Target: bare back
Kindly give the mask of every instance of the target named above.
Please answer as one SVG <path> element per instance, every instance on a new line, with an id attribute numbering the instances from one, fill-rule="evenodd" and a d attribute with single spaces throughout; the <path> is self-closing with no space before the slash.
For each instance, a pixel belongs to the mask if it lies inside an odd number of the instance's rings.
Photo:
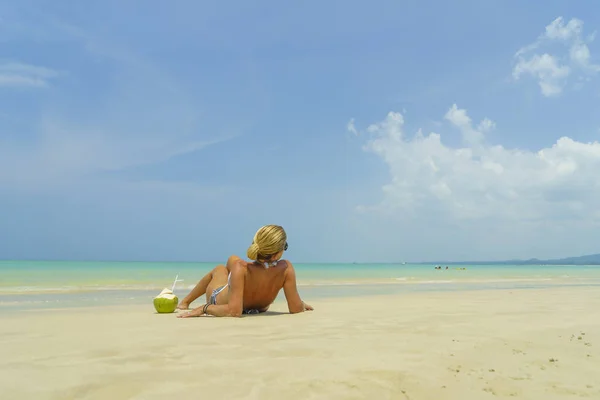
<path id="1" fill-rule="evenodd" d="M 283 286 L 285 279 L 285 274 L 289 264 L 284 260 L 279 260 L 275 266 L 268 268 L 252 263 L 248 263 L 246 267 L 247 269 L 244 287 L 244 308 L 261 309 L 266 308 L 273 303 Z"/>
<path id="2" fill-rule="evenodd" d="M 254 309 L 264 311 L 272 304 L 283 287 L 286 279 L 286 272 L 290 265 L 288 261 L 284 260 L 279 260 L 276 265 L 266 268 L 262 265 L 250 262 L 242 262 L 240 268 L 244 269 L 243 306 L 244 309 Z M 231 287 L 229 287 L 217 296 L 217 304 L 226 304 L 229 302 Z"/>

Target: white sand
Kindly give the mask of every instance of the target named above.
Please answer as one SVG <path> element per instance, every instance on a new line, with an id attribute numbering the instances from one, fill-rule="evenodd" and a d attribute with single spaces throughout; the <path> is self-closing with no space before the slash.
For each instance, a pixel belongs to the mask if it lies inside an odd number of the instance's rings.
<path id="1" fill-rule="evenodd" d="M 399 296 L 307 301 L 317 309 L 313 313 L 251 316 L 238 319 L 205 317 L 192 319 L 177 319 L 174 314 L 155 315 L 150 300 L 148 307 L 38 311 L 5 315 L 0 318 L 0 399 L 114 400 L 127 399 L 356 399 L 469 400 L 511 398 L 550 400 L 580 398 L 600 399 L 600 291 L 596 289 L 566 288 L 560 289 L 441 293 L 413 293 Z M 285 311 L 285 304 L 277 303 L 272 310 Z"/>

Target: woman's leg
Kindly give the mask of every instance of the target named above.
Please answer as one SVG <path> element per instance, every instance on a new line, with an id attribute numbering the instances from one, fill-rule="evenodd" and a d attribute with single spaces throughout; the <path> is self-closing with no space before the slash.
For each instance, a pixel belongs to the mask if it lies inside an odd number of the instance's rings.
<path id="1" fill-rule="evenodd" d="M 183 310 L 187 310 L 192 302 L 206 293 L 208 298 L 209 293 L 217 287 L 214 286 L 225 284 L 227 283 L 228 271 L 224 265 L 219 265 L 204 276 L 192 290 L 179 304 L 177 308 Z"/>

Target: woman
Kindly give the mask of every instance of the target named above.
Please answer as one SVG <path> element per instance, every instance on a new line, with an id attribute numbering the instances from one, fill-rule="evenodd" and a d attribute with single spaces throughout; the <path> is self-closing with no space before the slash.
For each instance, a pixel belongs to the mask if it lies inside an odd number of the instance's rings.
<path id="1" fill-rule="evenodd" d="M 184 310 L 188 309 L 190 304 L 199 297 L 206 293 L 207 303 L 194 309 L 190 312 L 178 315 L 179 318 L 196 317 L 203 315 L 210 315 L 220 317 L 239 317 L 243 314 L 247 314 L 265 312 L 277 297 L 279 291 L 283 288 L 290 314 L 314 309 L 302 301 L 297 290 L 295 272 L 291 262 L 280 259 L 288 246 L 286 233 L 282 227 L 277 225 L 262 226 L 256 233 L 252 245 L 248 248 L 247 255 L 252 262 L 247 262 L 234 255 L 229 258 L 226 265 L 219 265 L 201 279 L 194 289 L 182 300 L 178 308 Z"/>

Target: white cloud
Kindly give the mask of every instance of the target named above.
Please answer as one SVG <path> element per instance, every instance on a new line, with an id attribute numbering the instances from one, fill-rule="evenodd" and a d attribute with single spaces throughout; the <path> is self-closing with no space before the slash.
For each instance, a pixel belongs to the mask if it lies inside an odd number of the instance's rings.
<path id="1" fill-rule="evenodd" d="M 0 87 L 44 87 L 48 86 L 48 81 L 58 76 L 57 72 L 48 68 L 20 63 L 11 62 L 0 64 Z"/>
<path id="2" fill-rule="evenodd" d="M 594 40 L 594 34 L 590 35 L 585 39 L 583 35 L 583 21 L 576 18 L 571 19 L 565 24 L 563 17 L 558 17 L 547 26 L 544 32 L 535 42 L 520 49 L 515 55 L 516 63 L 513 69 L 513 78 L 518 79 L 525 75 L 532 76 L 537 80 L 543 95 L 547 97 L 560 95 L 567 83 L 569 77 L 575 72 L 579 72 L 590 75 L 600 71 L 600 65 L 593 64 L 591 53 L 588 44 Z M 566 53 L 550 54 L 550 52 L 536 52 L 539 48 L 553 43 L 562 45 L 567 47 Z"/>
<path id="3" fill-rule="evenodd" d="M 460 129 L 463 136 L 463 141 L 468 144 L 475 145 L 480 143 L 484 138 L 484 131 L 491 129 L 494 125 L 494 123 L 486 118 L 482 121 L 477 129 L 473 129 L 471 120 L 464 109 L 459 109 L 455 103 L 445 115 L 444 118 Z"/>
<path id="4" fill-rule="evenodd" d="M 600 220 L 600 176 L 596 173 L 600 168 L 600 143 L 582 143 L 564 136 L 551 146 L 535 151 L 512 149 L 486 143 L 484 133 L 495 124 L 486 118 L 475 129 L 466 111 L 453 105 L 446 114 L 446 119 L 461 130 L 467 146 L 455 148 L 444 145 L 439 134 L 433 132 L 426 136 L 419 132 L 411 139 L 405 134 L 403 115 L 391 112 L 382 122 L 368 126 L 369 137 L 363 149 L 377 155 L 388 165 L 391 181 L 383 187 L 383 200 L 374 207 L 361 207 L 362 210 L 375 210 L 403 218 L 415 218 L 422 221 L 435 217 L 438 223 L 453 221 L 496 220 L 504 223 L 530 221 L 535 222 L 560 219 L 569 221 Z M 478 142 L 471 141 L 474 136 Z"/>
<path id="5" fill-rule="evenodd" d="M 538 83 L 543 94 L 548 97 L 557 95 L 561 93 L 566 79 L 570 73 L 570 67 L 561 65 L 557 62 L 556 58 L 548 54 L 536 55 L 527 60 L 523 59 L 519 61 L 513 70 L 513 78 L 518 79 L 524 74 L 529 74 L 534 76 L 538 79 Z"/>
<path id="6" fill-rule="evenodd" d="M 572 61 L 585 68 L 590 69 L 594 71 L 598 71 L 600 67 L 590 63 L 591 55 L 589 48 L 586 43 L 576 43 L 571 47 L 570 52 L 570 57 Z"/>
<path id="7" fill-rule="evenodd" d="M 580 37 L 583 29 L 583 21 L 576 18 L 571 19 L 565 26 L 563 17 L 558 17 L 548 25 L 545 29 L 545 38 L 563 40 L 567 41 L 578 38 Z"/>
<path id="8" fill-rule="evenodd" d="M 353 118 L 348 122 L 347 126 L 347 130 L 351 133 L 355 135 L 355 136 L 358 135 L 358 132 L 355 127 L 355 123 Z"/>
<path id="9" fill-rule="evenodd" d="M 487 118 L 484 118 L 480 123 L 478 126 L 478 130 L 484 133 L 492 130 L 496 128 L 495 122 Z"/>

